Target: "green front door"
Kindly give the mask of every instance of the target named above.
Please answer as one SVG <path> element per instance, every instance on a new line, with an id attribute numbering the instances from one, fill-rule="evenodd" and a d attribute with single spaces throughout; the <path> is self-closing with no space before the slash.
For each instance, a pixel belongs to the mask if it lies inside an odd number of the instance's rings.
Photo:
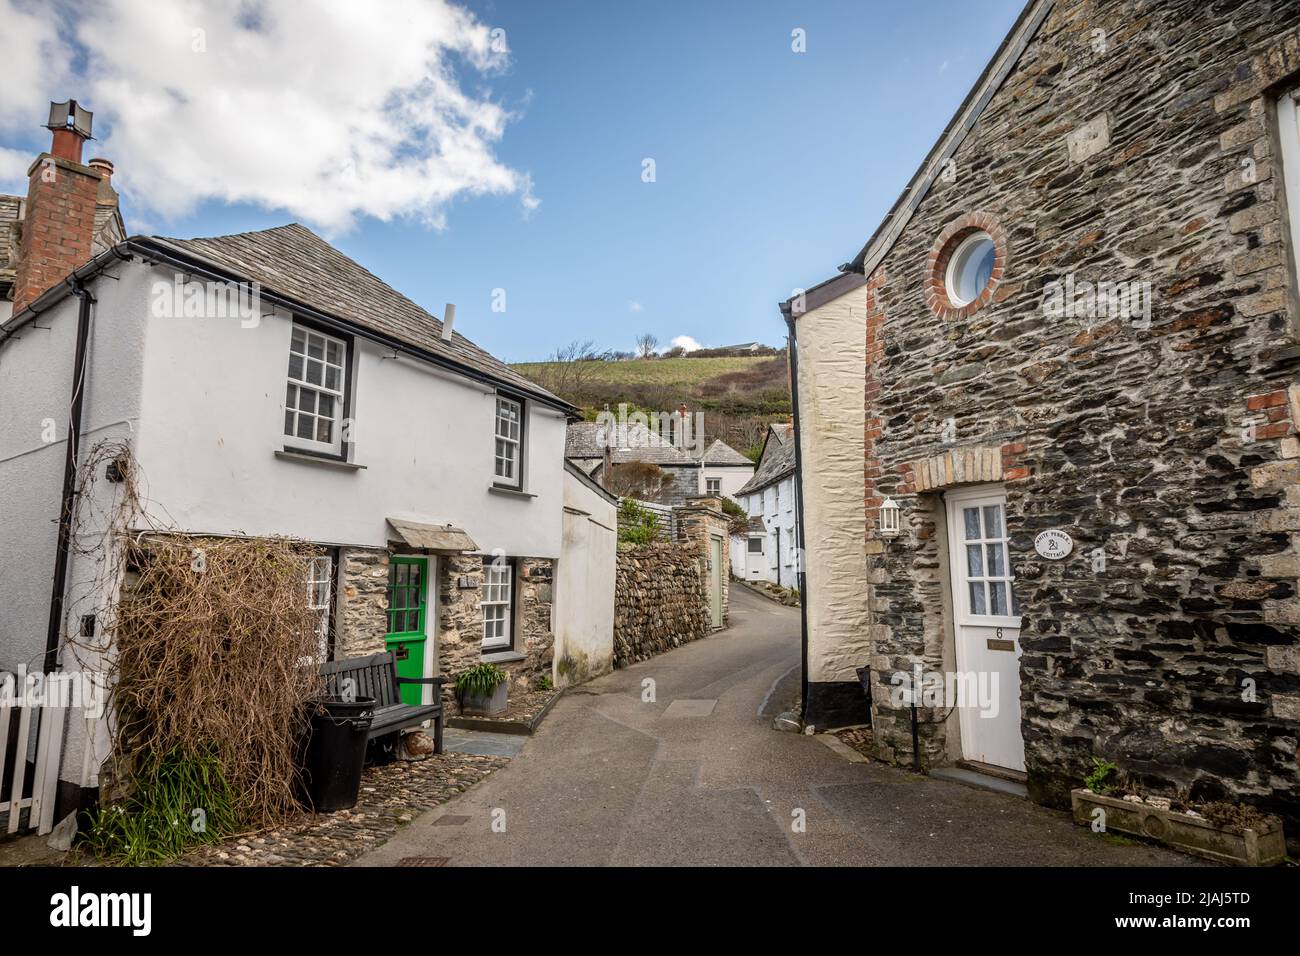
<path id="1" fill-rule="evenodd" d="M 426 628 L 428 559 L 423 557 L 392 556 L 389 571 L 386 648 L 395 654 L 397 674 L 402 677 L 424 678 Z M 414 705 L 422 703 L 423 685 L 408 684 L 401 687 L 401 698 L 404 703 Z"/>

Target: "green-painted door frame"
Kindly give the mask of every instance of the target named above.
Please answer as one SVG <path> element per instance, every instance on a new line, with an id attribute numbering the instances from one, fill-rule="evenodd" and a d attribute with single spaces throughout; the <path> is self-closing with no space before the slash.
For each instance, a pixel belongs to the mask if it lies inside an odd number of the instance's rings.
<path id="1" fill-rule="evenodd" d="M 425 676 L 426 628 L 429 559 L 422 556 L 395 555 L 390 558 L 388 592 L 386 649 L 396 655 L 396 673 L 402 677 L 421 678 Z M 401 699 L 405 704 L 420 705 L 423 698 L 423 684 L 406 684 L 401 687 Z"/>

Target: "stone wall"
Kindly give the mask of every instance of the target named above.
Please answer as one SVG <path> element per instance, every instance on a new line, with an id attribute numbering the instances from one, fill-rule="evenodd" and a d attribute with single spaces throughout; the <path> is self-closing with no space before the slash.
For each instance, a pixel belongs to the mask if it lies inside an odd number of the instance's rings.
<path id="1" fill-rule="evenodd" d="M 1029 788 L 1035 800 L 1063 806 L 1096 754 L 1113 760 L 1151 792 L 1247 802 L 1285 816 L 1293 839 L 1300 833 L 1296 719 L 1300 714 L 1300 608 L 1296 596 L 1300 515 L 1297 380 L 1293 273 L 1272 112 L 1277 83 L 1300 81 L 1300 6 L 1277 3 L 1058 2 L 978 121 L 870 278 L 864 295 L 866 350 L 865 492 L 872 664 L 876 679 L 914 664 L 951 670 L 951 624 L 942 612 L 946 557 L 936 545 L 946 488 L 992 481 L 1006 486 L 1013 563 L 1022 613 L 1021 707 Z M 980 222 L 1002 243 L 991 294 L 974 308 L 945 309 L 934 279 L 936 239 L 957 222 Z M 1151 322 L 1124 316 L 1048 316 L 1042 304 L 1050 282 L 1150 282 Z M 910 728 L 877 683 L 873 716 L 884 755 L 910 760 Z M 1034 554 L 1033 536 L 1045 528 L 1063 528 L 1076 540 L 1072 558 L 1049 563 Z M 953 756 L 956 725 L 951 720 L 923 728 L 923 753 L 930 764 Z M 904 534 L 887 546 L 874 532 L 885 495 L 903 507 Z"/>
<path id="2" fill-rule="evenodd" d="M 637 547 L 619 546 L 617 559 L 614 635 L 614 667 L 624 667 L 707 635 L 711 630 L 707 596 L 699 552 L 693 543 L 661 543 Z"/>
<path id="3" fill-rule="evenodd" d="M 339 609 L 336 615 L 335 660 L 383 653 L 386 649 L 389 553 L 386 549 L 343 549 L 340 556 Z"/>
<path id="4" fill-rule="evenodd" d="M 438 631 L 437 635 L 438 673 L 451 677 L 482 661 L 482 621 L 480 604 L 483 580 L 483 558 L 478 555 L 439 556 L 436 589 Z M 340 597 L 336 636 L 335 658 L 356 657 L 385 651 L 389 551 L 373 549 L 345 549 L 341 555 Z M 539 675 L 550 674 L 554 638 L 551 621 L 554 562 L 549 559 L 520 558 L 516 560 L 516 600 L 513 649 L 520 659 L 499 663 L 521 690 L 531 685 Z M 449 684 L 444 693 L 448 701 L 454 697 Z"/>
<path id="5" fill-rule="evenodd" d="M 693 547 L 696 554 L 703 558 L 702 573 L 708 599 L 709 571 L 707 563 L 711 558 L 711 537 L 716 536 L 721 537 L 721 572 L 722 628 L 729 624 L 729 521 L 722 509 L 720 498 L 712 496 L 692 496 L 685 505 L 674 509 L 676 533 L 678 540 Z"/>
<path id="6" fill-rule="evenodd" d="M 547 559 L 520 559 L 517 566 L 517 588 L 518 600 L 515 649 L 525 655 L 525 660 L 511 666 L 513 679 L 517 683 L 530 685 L 538 676 L 551 675 L 554 650 L 553 602 L 555 561 Z"/>
<path id="7" fill-rule="evenodd" d="M 441 556 L 438 563 L 438 665 L 440 674 L 451 678 L 481 661 L 483 630 L 480 604 L 483 579 L 483 557 L 471 554 Z M 454 692 L 449 682 L 444 688 L 444 700 L 454 700 Z"/>

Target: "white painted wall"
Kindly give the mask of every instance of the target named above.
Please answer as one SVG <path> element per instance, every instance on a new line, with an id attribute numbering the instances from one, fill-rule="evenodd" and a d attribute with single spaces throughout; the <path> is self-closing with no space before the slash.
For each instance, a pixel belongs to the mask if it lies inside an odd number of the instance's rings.
<path id="1" fill-rule="evenodd" d="M 864 437 L 865 289 L 858 288 L 798 317 L 796 331 L 798 346 L 799 441 L 803 468 L 803 489 L 805 527 L 809 681 L 821 682 L 856 680 L 855 668 L 867 664 L 869 655 L 863 491 Z"/>
<path id="2" fill-rule="evenodd" d="M 556 566 L 554 604 L 555 639 L 553 672 L 556 686 L 564 686 L 573 681 L 562 661 L 567 658 L 579 666 L 579 673 L 589 678 L 612 670 L 617 533 L 617 505 L 566 470 L 563 489 L 564 507 L 561 555 Z"/>
<path id="3" fill-rule="evenodd" d="M 735 499 L 735 494 L 753 475 L 754 467 L 732 466 L 706 466 L 702 469 L 702 474 L 700 478 L 699 494 L 706 493 L 708 479 L 716 478 L 720 480 L 720 492 L 723 496 Z"/>
<path id="4" fill-rule="evenodd" d="M 562 414 L 529 402 L 525 438 L 524 490 L 536 497 L 509 497 L 492 493 L 495 399 L 492 388 L 436 370 L 414 359 L 397 357 L 358 337 L 354 354 L 353 460 L 366 468 L 349 470 L 281 458 L 285 380 L 292 322 L 280 315 L 265 318 L 256 328 L 242 328 L 238 321 L 149 318 L 138 457 L 149 482 L 157 520 L 173 519 L 178 527 L 202 532 L 292 536 L 323 543 L 383 547 L 388 541 L 387 516 L 464 528 L 485 553 L 499 548 L 510 556 L 559 558 L 565 421 Z"/>
<path id="5" fill-rule="evenodd" d="M 733 574 L 748 580 L 764 580 L 789 588 L 798 588 L 797 517 L 794 477 L 790 476 L 759 490 L 742 496 L 739 502 L 750 516 L 761 516 L 767 529 L 763 554 L 749 554 L 743 539 L 734 539 L 731 552 Z"/>

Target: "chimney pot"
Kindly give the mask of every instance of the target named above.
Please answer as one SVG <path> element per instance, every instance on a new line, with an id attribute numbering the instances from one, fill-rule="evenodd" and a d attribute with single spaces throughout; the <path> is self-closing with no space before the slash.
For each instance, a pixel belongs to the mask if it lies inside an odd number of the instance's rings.
<path id="1" fill-rule="evenodd" d="M 108 159 L 101 157 L 97 157 L 89 160 L 88 165 L 99 172 L 102 180 L 109 182 L 115 170 L 114 164 Z"/>
<path id="2" fill-rule="evenodd" d="M 93 113 L 81 108 L 74 99 L 59 103 L 51 102 L 47 127 L 54 133 L 50 153 L 56 157 L 80 164 L 82 155 L 82 147 L 85 141 L 92 138 Z"/>

